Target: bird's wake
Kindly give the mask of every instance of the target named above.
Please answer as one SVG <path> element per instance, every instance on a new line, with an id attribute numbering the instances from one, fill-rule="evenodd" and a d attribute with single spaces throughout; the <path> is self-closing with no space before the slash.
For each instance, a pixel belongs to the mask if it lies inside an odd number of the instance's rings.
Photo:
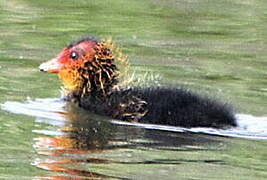
<path id="1" fill-rule="evenodd" d="M 187 128 L 170 126 L 162 125 L 149 124 L 137 123 L 123 122 L 125 121 L 110 120 L 114 124 L 128 126 L 134 126 L 149 129 L 168 131 L 176 132 L 180 132 L 201 133 L 205 134 L 223 136 L 232 137 L 236 137 L 250 139 L 267 140 L 267 117 L 256 117 L 252 115 L 242 114 L 235 114 L 238 126 L 230 129 L 199 128 Z M 64 108 L 66 104 L 62 99 L 54 98 L 48 98 L 46 99 L 37 99 L 33 100 L 29 99 L 25 102 L 20 102 L 8 101 L 1 105 L 1 109 L 12 113 L 26 115 L 36 117 L 38 122 L 39 121 L 45 122 L 58 126 L 65 124 L 66 115 L 67 111 Z"/>

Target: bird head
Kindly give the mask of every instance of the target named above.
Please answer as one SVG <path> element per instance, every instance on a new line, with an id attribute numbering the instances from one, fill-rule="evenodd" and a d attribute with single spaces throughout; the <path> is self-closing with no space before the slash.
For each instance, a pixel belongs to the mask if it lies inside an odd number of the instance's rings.
<path id="1" fill-rule="evenodd" d="M 51 60 L 41 64 L 39 67 L 40 71 L 44 72 L 57 73 L 59 77 L 63 82 L 64 88 L 67 94 L 72 93 L 81 96 L 86 95 L 92 93 L 96 93 L 104 95 L 117 84 L 118 79 L 119 71 L 115 63 L 115 58 L 113 54 L 114 47 L 112 41 L 98 41 L 91 38 L 85 38 L 72 43 L 64 48 L 56 57 Z"/>

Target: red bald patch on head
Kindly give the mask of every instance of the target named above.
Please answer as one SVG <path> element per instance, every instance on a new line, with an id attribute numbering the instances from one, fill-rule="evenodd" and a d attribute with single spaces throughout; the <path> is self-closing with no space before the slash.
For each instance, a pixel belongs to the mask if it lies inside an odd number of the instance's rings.
<path id="1" fill-rule="evenodd" d="M 60 64 L 69 65 L 80 63 L 81 63 L 86 60 L 87 61 L 92 61 L 95 55 L 95 48 L 97 43 L 92 41 L 84 41 L 72 46 L 68 48 L 64 48 L 62 52 L 57 56 L 58 61 Z M 72 53 L 76 53 L 77 57 L 78 58 L 72 58 Z"/>
<path id="2" fill-rule="evenodd" d="M 97 42 L 88 40 L 86 40 L 70 46 L 63 49 L 63 51 L 58 54 L 57 57 L 51 60 L 40 65 L 40 70 L 46 72 L 58 73 L 63 69 L 70 67 L 76 66 L 81 66 L 85 62 L 91 61 L 93 60 L 96 53 L 95 48 L 97 46 Z"/>

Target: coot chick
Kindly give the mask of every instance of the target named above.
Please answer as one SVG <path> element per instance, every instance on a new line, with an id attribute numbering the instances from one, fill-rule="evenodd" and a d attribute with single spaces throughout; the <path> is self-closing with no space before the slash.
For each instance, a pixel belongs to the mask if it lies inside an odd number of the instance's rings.
<path id="1" fill-rule="evenodd" d="M 202 127 L 225 128 L 236 126 L 236 122 L 233 110 L 228 104 L 219 102 L 210 98 L 196 94 L 188 90 L 180 88 L 163 88 L 159 87 L 155 88 L 127 87 L 120 85 L 120 70 L 118 67 L 118 63 L 125 60 L 124 56 L 116 55 L 121 53 L 115 52 L 113 43 L 109 41 L 99 41 L 93 38 L 84 38 L 70 44 L 55 58 L 40 65 L 40 71 L 46 72 L 57 73 L 63 83 L 65 91 L 65 100 L 76 102 L 81 107 L 91 112 L 126 121 L 186 127 Z"/>

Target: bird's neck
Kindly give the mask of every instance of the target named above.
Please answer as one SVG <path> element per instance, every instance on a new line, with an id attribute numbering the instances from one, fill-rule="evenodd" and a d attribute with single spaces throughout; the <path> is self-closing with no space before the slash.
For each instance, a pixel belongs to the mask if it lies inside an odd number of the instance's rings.
<path id="1" fill-rule="evenodd" d="M 64 87 L 64 94 L 68 96 L 72 96 L 77 98 L 78 99 L 86 97 L 91 97 L 99 100 L 103 99 L 109 95 L 113 89 L 117 86 L 118 82 L 118 72 L 116 68 L 112 71 L 107 72 L 107 70 L 101 68 L 92 70 L 91 66 L 85 66 L 83 67 L 75 70 L 75 69 L 62 70 L 59 74 L 59 76 L 63 83 Z"/>

